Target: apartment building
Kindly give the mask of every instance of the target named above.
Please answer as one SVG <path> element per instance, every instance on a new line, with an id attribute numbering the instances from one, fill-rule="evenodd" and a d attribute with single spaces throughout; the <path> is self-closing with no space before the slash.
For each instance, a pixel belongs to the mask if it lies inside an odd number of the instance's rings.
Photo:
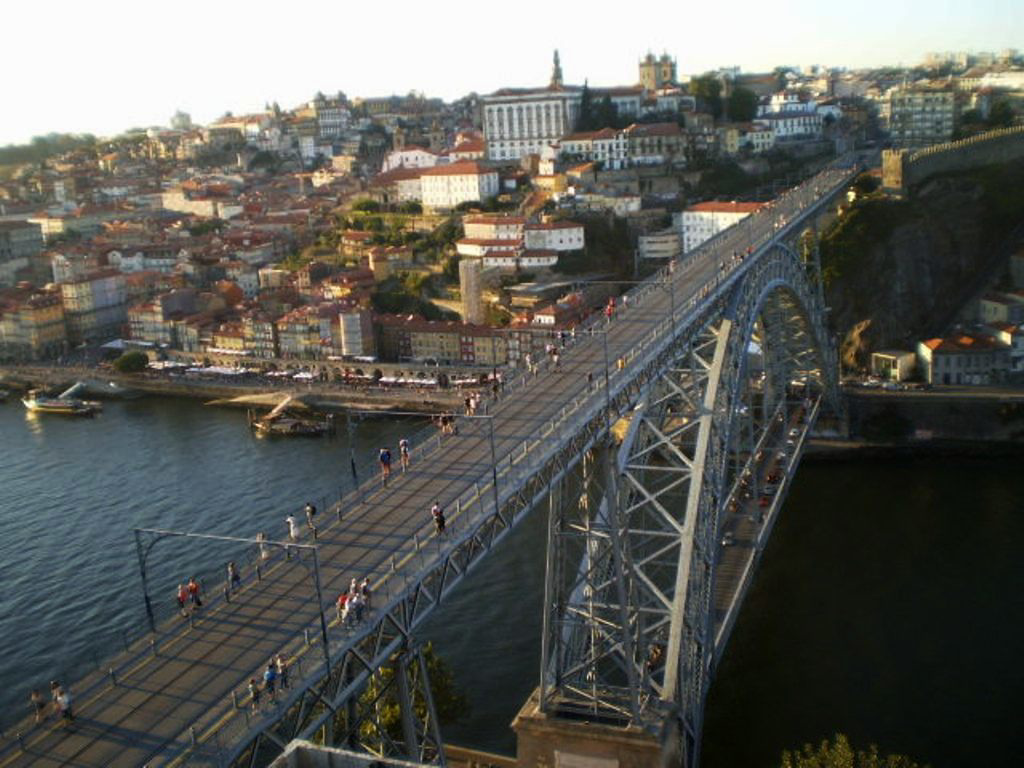
<path id="1" fill-rule="evenodd" d="M 32 289 L 11 289 L 6 292 L 0 292 L 0 359 L 15 360 L 40 360 L 54 357 L 66 351 L 68 341 L 62 299 L 58 290 L 38 291 Z"/>
<path id="2" fill-rule="evenodd" d="M 680 213 L 674 215 L 674 224 L 681 233 L 683 253 L 688 253 L 710 238 L 764 207 L 764 203 L 722 202 L 703 202 L 689 207 Z"/>
<path id="3" fill-rule="evenodd" d="M 888 125 L 890 137 L 894 147 L 917 148 L 950 141 L 953 137 L 958 117 L 958 108 L 955 89 L 942 87 L 909 86 L 892 89 L 888 95 Z"/>
<path id="4" fill-rule="evenodd" d="M 71 281 L 60 284 L 69 342 L 73 344 L 103 342 L 120 335 L 126 320 L 125 288 L 123 275 L 115 270 L 106 269 L 97 271 Z"/>

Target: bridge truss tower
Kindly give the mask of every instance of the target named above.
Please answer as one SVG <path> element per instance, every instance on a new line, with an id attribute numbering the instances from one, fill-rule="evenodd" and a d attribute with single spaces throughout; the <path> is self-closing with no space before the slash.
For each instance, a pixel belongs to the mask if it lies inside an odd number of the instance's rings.
<path id="1" fill-rule="evenodd" d="M 837 354 L 825 327 L 816 253 L 805 260 L 791 247 L 776 241 L 697 321 L 680 330 L 661 358 L 648 371 L 634 401 L 618 412 L 619 422 L 585 459 L 582 484 L 571 502 L 552 507 L 549 528 L 540 696 L 540 708 L 547 716 L 642 728 L 677 742 L 682 765 L 698 765 L 704 707 L 711 679 L 803 445 L 821 406 L 839 413 Z M 725 547 L 723 536 L 739 537 L 747 546 Z M 737 561 L 727 569 L 723 557 Z"/>

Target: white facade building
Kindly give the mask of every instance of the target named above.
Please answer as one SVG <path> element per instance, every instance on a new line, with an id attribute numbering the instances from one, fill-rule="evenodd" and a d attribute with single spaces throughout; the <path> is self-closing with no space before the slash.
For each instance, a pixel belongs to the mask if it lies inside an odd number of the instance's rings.
<path id="1" fill-rule="evenodd" d="M 799 138 L 815 138 L 821 136 L 823 120 L 822 115 L 816 112 L 811 113 L 794 111 L 762 115 L 754 120 L 755 124 L 765 126 L 771 130 L 775 141 Z"/>
<path id="2" fill-rule="evenodd" d="M 475 161 L 465 161 L 448 165 L 438 166 L 424 170 L 420 178 L 423 206 L 433 209 L 450 209 L 463 202 L 482 201 L 499 193 L 499 183 L 497 171 L 486 167 Z"/>
<path id="3" fill-rule="evenodd" d="M 557 141 L 570 132 L 576 123 L 580 100 L 580 90 L 558 86 L 538 89 L 503 89 L 483 98 L 483 122 L 488 158 L 492 160 L 517 160 L 528 154 L 539 154 L 544 147 Z"/>
<path id="4" fill-rule="evenodd" d="M 475 239 L 512 240 L 521 242 L 527 219 L 517 216 L 483 215 L 481 216 L 468 216 L 464 218 L 463 223 L 465 237 Z"/>
<path id="5" fill-rule="evenodd" d="M 707 202 L 694 205 L 679 213 L 674 215 L 674 222 L 682 236 L 683 253 L 688 253 L 713 236 L 744 219 L 765 205 L 761 203 L 720 202 Z"/>
<path id="6" fill-rule="evenodd" d="M 604 164 L 608 169 L 620 169 L 626 166 L 629 156 L 629 143 L 626 131 L 605 128 L 598 131 L 576 133 L 568 135 L 560 141 L 561 153 L 566 156 Z"/>
<path id="7" fill-rule="evenodd" d="M 382 172 L 387 172 L 398 167 L 413 168 L 432 168 L 439 164 L 439 155 L 423 147 L 411 146 L 403 149 L 390 152 L 383 161 Z"/>
<path id="8" fill-rule="evenodd" d="M 580 250 L 584 248 L 584 228 L 582 224 L 567 220 L 527 224 L 524 231 L 524 243 L 527 250 L 568 251 Z"/>
<path id="9" fill-rule="evenodd" d="M 421 179 L 422 170 L 415 168 L 398 167 L 378 175 L 374 180 L 372 186 L 389 190 L 391 202 L 421 201 L 423 197 Z"/>

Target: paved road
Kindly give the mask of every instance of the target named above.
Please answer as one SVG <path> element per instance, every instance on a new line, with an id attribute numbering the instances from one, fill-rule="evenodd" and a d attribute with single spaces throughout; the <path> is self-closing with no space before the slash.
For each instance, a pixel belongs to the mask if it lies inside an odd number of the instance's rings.
<path id="1" fill-rule="evenodd" d="M 185 624 L 159 647 L 159 656 L 147 655 L 130 673 L 120 675 L 119 684 L 77 698 L 75 723 L 67 728 L 50 722 L 39 728 L 24 727 L 25 751 L 10 746 L 0 753 L 0 766 L 133 766 L 162 764 L 188 747 L 188 727 L 209 711 L 225 707 L 233 691 L 242 692 L 249 677 L 257 676 L 270 658 L 307 628 L 316 626 L 319 609 L 311 594 L 308 568 L 296 559 L 273 568 L 260 583 L 253 583 L 251 574 L 243 574 L 249 583 L 232 602 L 210 605 L 191 630 Z M 436 498 L 448 509 L 467 483 L 490 478 L 491 460 L 487 422 L 479 419 L 460 424 L 459 435 L 444 437 L 442 448 L 429 454 L 427 445 L 414 455 L 409 473 L 396 475 L 387 489 L 377 486 L 361 505 L 344 509 L 344 521 L 323 526 L 318 543 L 327 609 L 352 578 L 368 575 L 373 585 L 381 580 L 393 554 L 416 534 L 425 535 L 430 531 L 429 508 Z M 522 387 L 510 392 L 493 408 L 495 450 L 499 463 L 527 439 L 536 439 L 543 425 L 555 417 L 566 402 L 585 389 L 589 372 L 598 383 L 605 375 L 603 342 L 598 336 L 582 337 L 563 355 L 560 370 L 546 370 Z M 815 191 L 841 179 L 834 171 L 777 200 L 773 207 L 719 238 L 716 246 L 684 261 L 671 277 L 677 311 L 717 278 L 738 266 L 746 249 L 770 238 L 805 203 L 817 197 Z M 642 302 L 632 301 L 607 328 L 608 355 L 613 361 L 631 351 L 668 313 L 673 294 L 666 290 L 650 290 Z M 86 691 L 91 681 L 73 681 L 72 691 Z M 548 440 L 560 440 L 569 436 L 553 433 Z M 335 626 L 331 635 L 345 631 Z"/>

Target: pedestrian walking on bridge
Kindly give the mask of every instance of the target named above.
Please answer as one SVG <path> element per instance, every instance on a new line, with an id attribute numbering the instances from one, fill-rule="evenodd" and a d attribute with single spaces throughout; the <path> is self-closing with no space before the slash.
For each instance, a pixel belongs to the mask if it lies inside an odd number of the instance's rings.
<path id="1" fill-rule="evenodd" d="M 272 659 L 267 665 L 263 675 L 265 688 L 269 701 L 274 701 L 277 676 L 277 669 Z"/>
<path id="2" fill-rule="evenodd" d="M 336 604 L 338 622 L 344 623 L 347 616 L 347 609 L 348 593 L 344 591 L 339 597 Z"/>
<path id="3" fill-rule="evenodd" d="M 446 523 L 443 511 L 438 501 L 435 502 L 431 509 L 431 515 L 434 522 L 438 537 L 444 533 Z"/>
<path id="4" fill-rule="evenodd" d="M 368 577 L 365 576 L 359 587 L 360 592 L 363 598 L 367 610 L 371 610 L 371 590 Z"/>
<path id="5" fill-rule="evenodd" d="M 46 702 L 37 689 L 33 689 L 30 694 L 30 701 L 34 710 L 35 718 L 35 723 L 38 724 L 45 718 Z"/>
<path id="6" fill-rule="evenodd" d="M 186 605 L 189 597 L 188 591 L 184 584 L 179 584 L 176 597 L 181 616 L 186 617 L 187 615 Z"/>
<path id="7" fill-rule="evenodd" d="M 387 482 L 389 478 L 391 470 L 391 451 L 386 447 L 382 447 L 379 452 L 379 462 L 381 466 L 382 478 L 382 482 L 384 486 L 387 486 Z"/>
<path id="8" fill-rule="evenodd" d="M 314 518 L 317 512 L 317 507 L 310 502 L 307 502 L 304 509 L 308 528 L 312 534 L 314 539 L 317 539 L 317 529 L 314 523 Z"/>
<path id="9" fill-rule="evenodd" d="M 191 577 L 187 585 L 187 590 L 194 610 L 195 609 L 201 607 L 202 603 L 200 595 L 200 586 L 195 577 Z"/>
<path id="10" fill-rule="evenodd" d="M 260 710 L 260 690 L 256 678 L 251 678 L 248 685 L 248 689 L 251 699 L 251 704 L 253 713 L 258 713 Z"/>
<path id="11" fill-rule="evenodd" d="M 289 668 L 285 659 L 282 654 L 277 654 L 276 659 L 276 666 L 280 687 L 282 691 L 289 688 Z"/>
<path id="12" fill-rule="evenodd" d="M 227 570 L 229 589 L 232 591 L 238 590 L 241 586 L 241 578 L 240 573 L 236 564 L 233 560 L 228 563 Z"/>
<path id="13" fill-rule="evenodd" d="M 293 515 L 289 514 L 285 519 L 285 522 L 288 527 L 289 539 L 293 542 L 297 542 L 300 537 L 300 532 L 298 523 L 296 519 Z"/>
<path id="14" fill-rule="evenodd" d="M 57 703 L 60 715 L 65 724 L 68 725 L 74 721 L 74 717 L 72 707 L 72 697 L 69 689 L 65 687 L 59 687 L 57 695 Z"/>
<path id="15" fill-rule="evenodd" d="M 400 439 L 398 444 L 402 469 L 403 473 L 408 470 L 410 458 L 410 447 L 409 440 L 404 437 Z"/>

